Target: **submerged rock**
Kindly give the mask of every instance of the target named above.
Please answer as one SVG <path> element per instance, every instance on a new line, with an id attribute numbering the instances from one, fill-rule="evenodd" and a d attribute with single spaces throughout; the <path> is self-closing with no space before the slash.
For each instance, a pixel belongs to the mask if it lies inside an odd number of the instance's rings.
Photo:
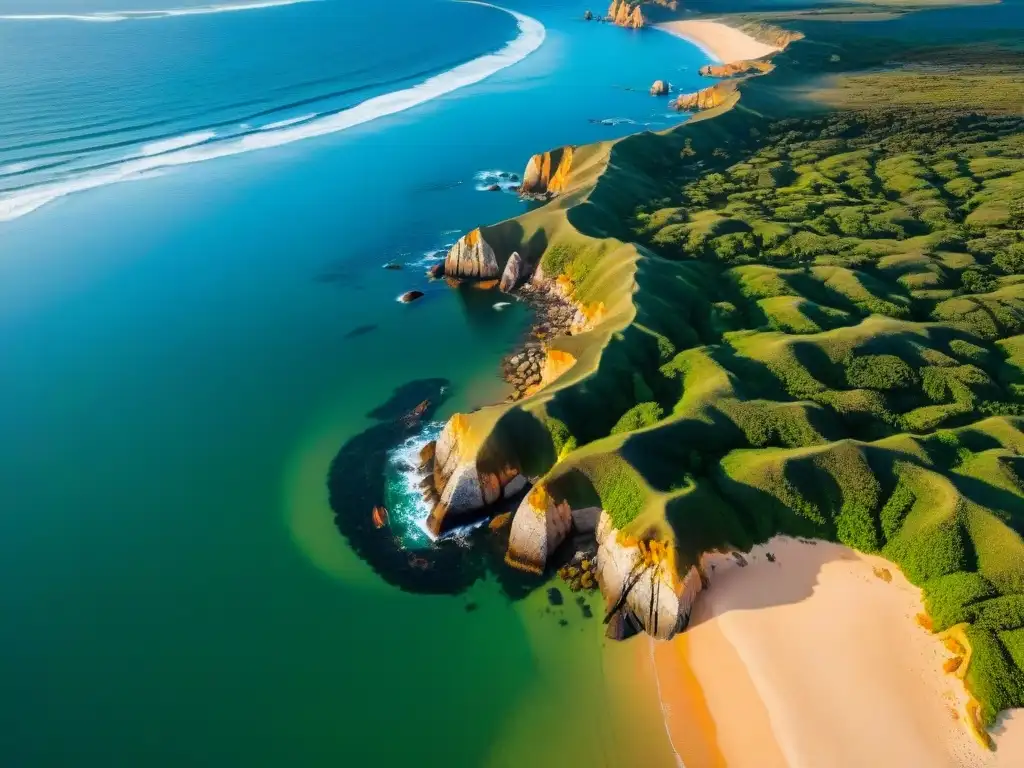
<path id="1" fill-rule="evenodd" d="M 592 11 L 588 9 L 588 10 L 585 11 L 584 16 L 584 20 L 586 21 L 590 21 L 593 19 L 593 15 Z"/>
<path id="2" fill-rule="evenodd" d="M 410 303 L 424 296 L 423 292 L 416 290 L 411 290 L 403 294 L 399 299 L 400 302 L 405 303 Z"/>

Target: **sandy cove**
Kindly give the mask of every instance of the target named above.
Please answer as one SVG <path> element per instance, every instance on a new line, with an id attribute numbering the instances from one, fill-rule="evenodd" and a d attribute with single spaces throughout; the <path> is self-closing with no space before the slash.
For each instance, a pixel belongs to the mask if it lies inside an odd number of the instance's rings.
<path id="1" fill-rule="evenodd" d="M 709 20 L 688 20 L 686 21 L 674 21 L 656 25 L 660 29 L 687 40 L 700 48 L 710 57 L 716 59 L 720 64 L 760 58 L 781 49 L 758 41 L 739 30 L 720 22 Z"/>
<path id="2" fill-rule="evenodd" d="M 671 742 L 687 768 L 772 768 L 776 766 L 850 768 L 893 766 L 977 766 L 1005 768 L 1024 765 L 1024 710 L 1008 714 L 994 730 L 995 753 L 980 747 L 961 720 L 967 696 L 959 679 L 942 671 L 942 663 L 951 656 L 938 639 L 921 628 L 914 619 L 922 609 L 921 594 L 891 563 L 834 544 L 777 537 L 745 556 L 746 567 L 731 555 L 712 555 L 705 560 L 711 585 L 699 598 L 688 630 L 666 644 L 643 639 L 653 659 L 660 700 Z"/>

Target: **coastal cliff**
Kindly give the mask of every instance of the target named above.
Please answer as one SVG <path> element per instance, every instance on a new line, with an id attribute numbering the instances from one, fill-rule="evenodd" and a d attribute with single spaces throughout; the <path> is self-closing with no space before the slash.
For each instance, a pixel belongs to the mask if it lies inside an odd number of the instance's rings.
<path id="1" fill-rule="evenodd" d="M 761 59 L 743 60 L 720 64 L 706 65 L 700 68 L 699 72 L 700 76 L 719 78 L 729 78 L 752 74 L 765 74 L 771 71 L 773 66 L 769 61 Z"/>
<path id="2" fill-rule="evenodd" d="M 608 10 L 607 18 L 618 26 L 634 29 L 639 29 L 645 26 L 645 19 L 641 10 L 639 3 L 632 3 L 627 0 L 613 0 Z"/>
<path id="3" fill-rule="evenodd" d="M 523 175 L 523 179 L 520 189 L 520 194 L 532 196 L 547 196 L 557 194 L 565 190 L 572 166 L 574 149 L 571 145 L 533 155 L 528 162 Z"/>
<path id="4" fill-rule="evenodd" d="M 444 265 L 444 276 L 454 278 L 465 278 L 486 280 L 498 278 L 501 274 L 494 250 L 484 239 L 479 228 L 468 233 L 457 241 L 447 254 Z"/>
<path id="5" fill-rule="evenodd" d="M 678 111 L 700 111 L 722 106 L 735 91 L 735 85 L 726 81 L 700 90 L 694 93 L 682 95 L 671 102 L 670 106 Z"/>

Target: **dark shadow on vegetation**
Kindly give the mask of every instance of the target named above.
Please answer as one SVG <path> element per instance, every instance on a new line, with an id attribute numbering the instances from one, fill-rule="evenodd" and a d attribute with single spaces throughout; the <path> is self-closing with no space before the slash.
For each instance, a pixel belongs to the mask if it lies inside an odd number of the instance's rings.
<path id="1" fill-rule="evenodd" d="M 537 579 L 504 566 L 503 561 L 508 532 L 493 533 L 485 525 L 468 535 L 468 547 L 450 539 L 442 539 L 423 549 L 405 551 L 388 526 L 377 529 L 372 520 L 373 507 L 384 503 L 388 452 L 404 440 L 419 432 L 447 397 L 441 391 L 450 383 L 443 379 L 425 379 L 410 382 L 396 389 L 389 399 L 367 414 L 380 422 L 346 442 L 332 461 L 327 478 L 330 505 L 334 513 L 336 526 L 358 556 L 366 562 L 387 582 L 411 593 L 456 594 L 465 590 L 489 571 L 494 573 L 506 594 L 513 599 L 524 597 L 538 584 Z M 425 399 L 431 402 L 418 419 L 407 415 Z"/>

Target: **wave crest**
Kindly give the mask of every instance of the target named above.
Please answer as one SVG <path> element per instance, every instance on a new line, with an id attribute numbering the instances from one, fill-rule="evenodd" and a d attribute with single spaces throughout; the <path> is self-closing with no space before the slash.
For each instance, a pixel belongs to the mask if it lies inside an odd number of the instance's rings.
<path id="1" fill-rule="evenodd" d="M 404 111 L 478 82 L 526 58 L 544 43 L 546 28 L 536 19 L 489 3 L 475 2 L 508 13 L 516 19 L 520 34 L 498 51 L 481 56 L 411 87 L 374 97 L 348 109 L 309 117 L 300 122 L 284 121 L 223 137 L 207 137 L 197 143 L 197 134 L 161 142 L 171 150 L 153 154 L 153 147 L 123 159 L 58 181 L 25 187 L 0 197 L 0 221 L 7 221 L 23 216 L 53 201 L 71 194 L 111 184 L 143 178 L 168 168 L 279 146 L 306 139 L 333 134 L 370 121 Z M 183 146 L 187 137 L 190 146 Z M 182 148 L 173 148 L 179 142 Z"/>

